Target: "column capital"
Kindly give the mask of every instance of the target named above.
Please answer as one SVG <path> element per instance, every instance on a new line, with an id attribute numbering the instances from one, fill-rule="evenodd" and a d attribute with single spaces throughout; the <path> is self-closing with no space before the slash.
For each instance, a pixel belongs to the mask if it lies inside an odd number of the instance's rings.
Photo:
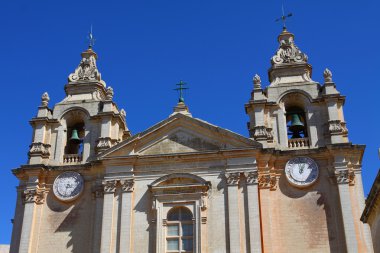
<path id="1" fill-rule="evenodd" d="M 134 190 L 134 179 L 122 179 L 124 180 L 120 180 L 121 185 L 123 193 L 124 192 L 133 192 Z"/>
<path id="2" fill-rule="evenodd" d="M 272 174 L 261 174 L 260 176 L 259 174 L 258 180 L 259 188 L 261 189 L 265 189 L 276 190 L 277 186 L 277 179 L 276 175 Z"/>
<path id="3" fill-rule="evenodd" d="M 337 184 L 347 184 L 354 185 L 355 175 L 354 171 L 347 169 L 336 170 L 334 174 L 335 174 L 335 176 Z"/>
<path id="4" fill-rule="evenodd" d="M 225 173 L 226 181 L 227 185 L 230 186 L 237 186 L 240 180 L 240 172 L 228 172 L 230 173 Z"/>
<path id="5" fill-rule="evenodd" d="M 45 200 L 45 197 L 44 190 L 36 188 L 32 188 L 34 189 L 25 189 L 23 192 L 23 204 L 30 203 L 43 204 Z"/>
<path id="6" fill-rule="evenodd" d="M 117 182 L 119 181 L 115 180 L 105 180 L 102 182 L 104 193 L 115 193 L 117 186 Z"/>
<path id="7" fill-rule="evenodd" d="M 256 169 L 255 171 L 251 171 L 247 172 L 244 173 L 246 180 L 247 185 L 251 185 L 258 184 L 259 180 L 258 182 L 258 172 Z"/>

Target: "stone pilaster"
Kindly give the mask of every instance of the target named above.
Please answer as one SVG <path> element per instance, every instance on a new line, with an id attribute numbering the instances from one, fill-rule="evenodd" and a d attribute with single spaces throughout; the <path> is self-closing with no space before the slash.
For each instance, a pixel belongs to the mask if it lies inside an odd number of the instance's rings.
<path id="1" fill-rule="evenodd" d="M 100 246 L 102 229 L 101 224 L 102 226 L 102 215 L 104 191 L 103 191 L 102 187 L 97 187 L 93 193 L 94 201 L 95 199 L 95 203 L 94 218 L 95 216 L 93 231 L 93 241 L 92 252 L 95 253 L 99 253 L 100 251 Z"/>
<path id="2" fill-rule="evenodd" d="M 134 179 L 126 179 L 121 181 L 122 192 L 121 207 L 121 215 L 120 220 L 121 218 L 120 233 L 120 252 L 132 252 L 131 245 L 131 241 L 132 219 L 132 197 L 134 186 Z"/>
<path id="3" fill-rule="evenodd" d="M 259 202 L 258 181 L 258 171 L 256 170 L 248 172 L 245 173 L 247 192 L 247 199 L 248 213 L 249 235 L 249 239 L 250 251 L 248 252 L 255 253 L 262 253 L 261 237 L 260 212 Z"/>
<path id="4" fill-rule="evenodd" d="M 240 240 L 241 242 L 241 237 L 240 233 L 241 229 L 240 223 L 239 212 L 238 189 L 238 185 L 240 180 L 240 172 L 234 172 L 232 173 L 226 173 L 226 178 L 228 197 L 228 216 L 229 232 L 230 248 L 229 253 L 239 253 L 241 245 Z"/>
<path id="5" fill-rule="evenodd" d="M 112 237 L 114 224 L 116 221 L 114 215 L 114 204 L 115 200 L 114 197 L 116 190 L 117 184 L 117 180 L 108 180 L 103 182 L 104 194 L 103 206 L 102 225 L 101 242 L 100 253 L 107 253 L 111 252 L 112 242 L 113 238 Z"/>
<path id="6" fill-rule="evenodd" d="M 338 185 L 339 196 L 340 200 L 340 204 L 342 215 L 346 247 L 348 253 L 354 253 L 358 252 L 358 245 L 356 237 L 355 227 L 353 213 L 350 196 L 349 184 L 353 182 L 355 176 L 353 172 L 349 171 L 345 158 L 341 156 L 336 156 L 334 164 L 334 170 L 336 181 Z"/>
<path id="7" fill-rule="evenodd" d="M 45 194 L 44 189 L 38 187 L 38 176 L 33 176 L 29 178 L 29 183 L 23 193 L 24 213 L 21 235 L 20 240 L 19 253 L 28 253 L 32 252 L 33 247 L 32 242 L 33 244 L 33 233 L 36 224 L 35 217 L 38 216 L 37 211 L 38 213 L 37 205 L 43 204 L 45 200 Z"/>

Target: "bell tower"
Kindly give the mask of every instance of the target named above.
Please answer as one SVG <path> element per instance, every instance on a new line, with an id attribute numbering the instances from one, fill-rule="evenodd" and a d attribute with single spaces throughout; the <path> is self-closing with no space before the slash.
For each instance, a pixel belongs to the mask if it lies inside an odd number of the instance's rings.
<path id="1" fill-rule="evenodd" d="M 41 101 L 41 105 L 38 109 L 37 116 L 30 121 L 34 131 L 33 141 L 30 147 L 29 156 L 29 164 L 71 165 L 85 163 L 90 161 L 95 158 L 97 154 L 111 147 L 130 135 L 125 119 L 126 114 L 123 109 L 119 109 L 113 100 L 114 93 L 112 87 L 106 85 L 102 79 L 96 63 L 97 59 L 97 54 L 93 51 L 91 42 L 90 45 L 81 55 L 82 59 L 79 65 L 74 72 L 69 75 L 68 82 L 64 87 L 66 96 L 62 101 L 58 103 L 51 109 L 48 106 L 50 98 L 46 91 L 42 96 Z"/>
<path id="2" fill-rule="evenodd" d="M 343 114 L 343 107 L 345 99 L 337 90 L 330 70 L 326 69 L 324 73 L 324 83 L 321 84 L 312 80 L 312 67 L 308 62 L 308 57 L 296 45 L 294 41 L 294 35 L 284 28 L 278 37 L 279 47 L 276 53 L 271 59 L 271 66 L 268 72 L 270 85 L 263 89 L 260 76 L 256 75 L 253 80 L 254 85 L 250 100 L 245 106 L 246 111 L 250 119 L 248 126 L 250 137 L 262 143 L 264 147 L 283 150 L 290 149 L 304 149 L 324 147 L 329 144 L 348 143 L 348 133 Z"/>

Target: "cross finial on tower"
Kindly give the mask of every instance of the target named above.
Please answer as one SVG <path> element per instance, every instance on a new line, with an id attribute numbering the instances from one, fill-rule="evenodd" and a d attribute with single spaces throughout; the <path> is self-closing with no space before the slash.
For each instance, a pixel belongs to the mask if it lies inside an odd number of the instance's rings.
<path id="1" fill-rule="evenodd" d="M 283 29 L 285 32 L 286 28 L 286 19 L 293 16 L 293 14 L 291 13 L 287 13 L 289 14 L 285 15 L 284 6 L 282 3 L 282 15 L 281 17 L 276 19 L 275 22 L 277 22 L 281 20 L 283 24 Z"/>
<path id="2" fill-rule="evenodd" d="M 95 43 L 95 39 L 93 35 L 92 28 L 92 24 L 90 30 L 90 31 L 88 35 L 88 40 L 89 48 L 92 48 L 93 47 Z"/>
<path id="3" fill-rule="evenodd" d="M 175 90 L 179 92 L 179 102 L 183 102 L 182 103 L 184 102 L 183 91 L 190 88 L 184 87 L 187 83 L 186 83 L 181 80 L 180 81 L 178 84 L 175 84 L 179 87 L 173 90 Z"/>

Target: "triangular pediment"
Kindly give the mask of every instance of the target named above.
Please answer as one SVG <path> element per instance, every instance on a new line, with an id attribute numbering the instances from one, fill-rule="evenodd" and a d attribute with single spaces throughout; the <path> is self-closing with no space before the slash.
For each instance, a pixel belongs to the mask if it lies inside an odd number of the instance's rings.
<path id="1" fill-rule="evenodd" d="M 127 139 L 101 154 L 100 157 L 120 157 L 132 155 L 158 155 L 186 153 L 209 151 L 214 151 L 236 149 L 261 147 L 260 143 L 225 129 L 216 126 L 204 121 L 181 114 L 176 114 L 146 130 Z"/>

